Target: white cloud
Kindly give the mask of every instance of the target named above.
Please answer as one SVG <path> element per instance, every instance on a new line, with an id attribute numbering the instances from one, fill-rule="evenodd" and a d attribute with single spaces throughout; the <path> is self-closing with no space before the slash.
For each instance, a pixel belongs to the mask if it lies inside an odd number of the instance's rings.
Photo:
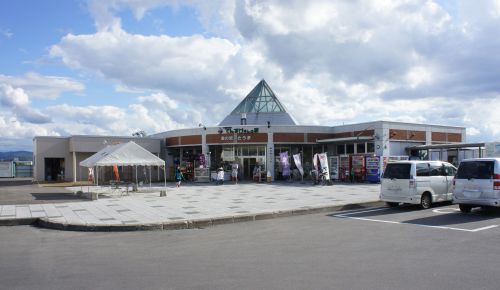
<path id="1" fill-rule="evenodd" d="M 152 36 L 134 35 L 121 30 L 110 32 L 101 32 L 91 35 L 66 35 L 61 42 L 50 49 L 51 56 L 60 57 L 65 64 L 73 68 L 93 72 L 107 79 L 117 81 L 123 87 L 170 91 L 186 94 L 202 94 L 221 80 L 232 70 L 230 66 L 232 57 L 238 53 L 240 47 L 222 38 L 208 38 L 198 35 L 187 37 Z"/>
<path id="2" fill-rule="evenodd" d="M 500 140 L 500 129 L 497 113 L 499 109 L 500 41 L 496 35 L 500 33 L 499 1 L 482 2 L 457 1 L 452 10 L 433 1 L 421 0 L 393 1 L 249 1 L 135 1 L 107 0 L 90 2 L 89 7 L 98 29 L 95 34 L 78 35 L 68 34 L 50 48 L 50 56 L 78 71 L 94 74 L 111 83 L 119 93 L 154 92 L 137 98 L 130 104 L 108 106 L 59 104 L 37 111 L 53 117 L 54 123 L 42 125 L 47 134 L 98 134 L 129 135 L 138 129 L 153 133 L 171 129 L 196 126 L 200 123 L 215 125 L 238 104 L 260 79 L 265 78 L 280 99 L 301 124 L 335 125 L 383 119 L 390 120 L 464 126 L 469 130 L 470 140 Z M 176 7 L 186 5 L 195 10 L 207 34 L 177 37 L 167 35 L 151 36 L 129 33 L 122 28 L 119 14 L 129 8 L 139 22 L 148 16 L 148 11 L 165 5 Z M 71 79 L 49 79 L 53 93 L 43 93 L 10 77 L 3 76 L 3 82 L 7 82 L 13 89 L 22 88 L 27 96 L 57 96 L 64 92 L 82 92 L 84 86 Z M 30 108 L 29 99 L 6 97 L 5 92 L 2 101 L 12 107 Z M 15 112 L 3 116 L 5 127 L 13 120 L 24 123 Z M 20 77 L 38 84 L 35 77 Z M 37 128 L 35 124 L 25 123 L 27 128 Z"/>
<path id="3" fill-rule="evenodd" d="M 9 76 L 0 74 L 0 84 L 6 84 L 14 87 L 21 88 L 31 97 L 35 98 L 56 99 L 63 93 L 68 92 L 79 93 L 84 91 L 85 87 L 82 83 L 67 77 L 42 75 L 34 72 L 29 72 L 22 76 Z"/>
<path id="4" fill-rule="evenodd" d="M 31 108 L 28 95 L 20 88 L 14 88 L 9 85 L 0 84 L 0 106 L 1 104 L 0 110 L 5 113 L 9 113 L 14 115 L 18 119 L 30 123 L 40 124 L 47 123 L 51 121 L 50 117 L 40 112 L 39 110 Z"/>

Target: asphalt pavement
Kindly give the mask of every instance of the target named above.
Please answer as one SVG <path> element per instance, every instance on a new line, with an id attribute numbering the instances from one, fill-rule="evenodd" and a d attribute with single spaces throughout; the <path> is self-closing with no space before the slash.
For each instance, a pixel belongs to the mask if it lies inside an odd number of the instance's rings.
<path id="1" fill-rule="evenodd" d="M 441 289 L 466 290 L 472 289 L 497 290 L 500 283 L 498 272 L 500 216 L 497 212 L 474 211 L 470 216 L 459 213 L 456 206 L 444 205 L 425 210 L 414 207 L 403 207 L 394 209 L 378 207 L 266 220 L 179 231 L 167 231 L 100 233 L 57 231 L 28 226 L 0 227 L 0 278 L 4 289 L 398 289 Z M 489 227 L 478 231 L 464 231 L 447 228 L 475 229 Z"/>

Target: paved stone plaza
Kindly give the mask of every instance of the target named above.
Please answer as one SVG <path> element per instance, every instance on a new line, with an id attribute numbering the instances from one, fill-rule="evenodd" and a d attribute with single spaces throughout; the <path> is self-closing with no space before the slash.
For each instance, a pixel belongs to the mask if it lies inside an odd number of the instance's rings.
<path id="1" fill-rule="evenodd" d="M 17 221 L 39 219 L 39 224 L 55 228 L 83 230 L 108 230 L 147 229 L 157 229 L 199 227 L 222 223 L 270 218 L 278 216 L 333 210 L 344 205 L 369 203 L 379 201 L 379 184 L 335 184 L 331 186 L 323 186 L 295 183 L 277 183 L 267 184 L 245 183 L 236 185 L 228 184 L 218 186 L 211 184 L 188 184 L 176 189 L 171 183 L 167 187 L 167 197 L 160 197 L 161 187 L 153 187 L 147 192 L 131 192 L 127 195 L 120 196 L 121 192 L 100 188 L 101 193 L 99 199 L 91 202 L 76 202 L 49 204 L 0 205 L 0 223 L 5 224 L 13 223 Z M 95 191 L 97 188 L 73 187 L 72 190 Z M 193 221 L 199 224 L 189 226 Z"/>

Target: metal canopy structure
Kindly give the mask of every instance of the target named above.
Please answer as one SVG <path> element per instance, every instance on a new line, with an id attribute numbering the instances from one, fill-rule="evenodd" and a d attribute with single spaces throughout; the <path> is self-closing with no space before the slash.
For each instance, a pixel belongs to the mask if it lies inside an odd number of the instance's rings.
<path id="1" fill-rule="evenodd" d="M 465 143 L 445 144 L 421 145 L 412 146 L 405 148 L 408 150 L 419 150 L 440 149 L 454 149 L 465 148 L 484 147 L 485 145 L 484 141 L 483 143 Z"/>
<path id="2" fill-rule="evenodd" d="M 137 171 L 137 166 L 152 166 L 163 167 L 164 175 L 164 184 L 166 189 L 166 170 L 165 161 L 153 154 L 141 146 L 130 140 L 129 142 L 108 146 L 86 159 L 80 162 L 80 166 L 91 168 L 96 168 L 96 172 L 99 173 L 99 168 L 110 166 L 134 166 L 135 170 L 136 186 L 138 186 Z M 99 184 L 98 178 L 99 174 L 97 174 L 96 183 Z M 149 177 L 151 187 L 151 176 L 150 179 Z"/>

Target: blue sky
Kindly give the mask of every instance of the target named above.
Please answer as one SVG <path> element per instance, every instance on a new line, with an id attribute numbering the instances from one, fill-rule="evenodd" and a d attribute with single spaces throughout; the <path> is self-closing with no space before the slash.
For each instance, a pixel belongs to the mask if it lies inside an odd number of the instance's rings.
<path id="1" fill-rule="evenodd" d="M 135 1 L 119 0 L 64 1 L 8 0 L 0 3 L 0 151 L 31 150 L 33 135 L 63 136 L 81 134 L 130 135 L 139 129 L 151 134 L 171 129 L 218 124 L 263 77 L 300 124 L 334 125 L 379 120 L 387 120 L 460 126 L 467 127 L 467 141 L 485 141 L 500 140 L 500 83 L 498 79 L 500 72 L 500 0 L 462 1 L 428 1 L 418 0 L 396 1 L 311 1 L 153 0 Z"/>

